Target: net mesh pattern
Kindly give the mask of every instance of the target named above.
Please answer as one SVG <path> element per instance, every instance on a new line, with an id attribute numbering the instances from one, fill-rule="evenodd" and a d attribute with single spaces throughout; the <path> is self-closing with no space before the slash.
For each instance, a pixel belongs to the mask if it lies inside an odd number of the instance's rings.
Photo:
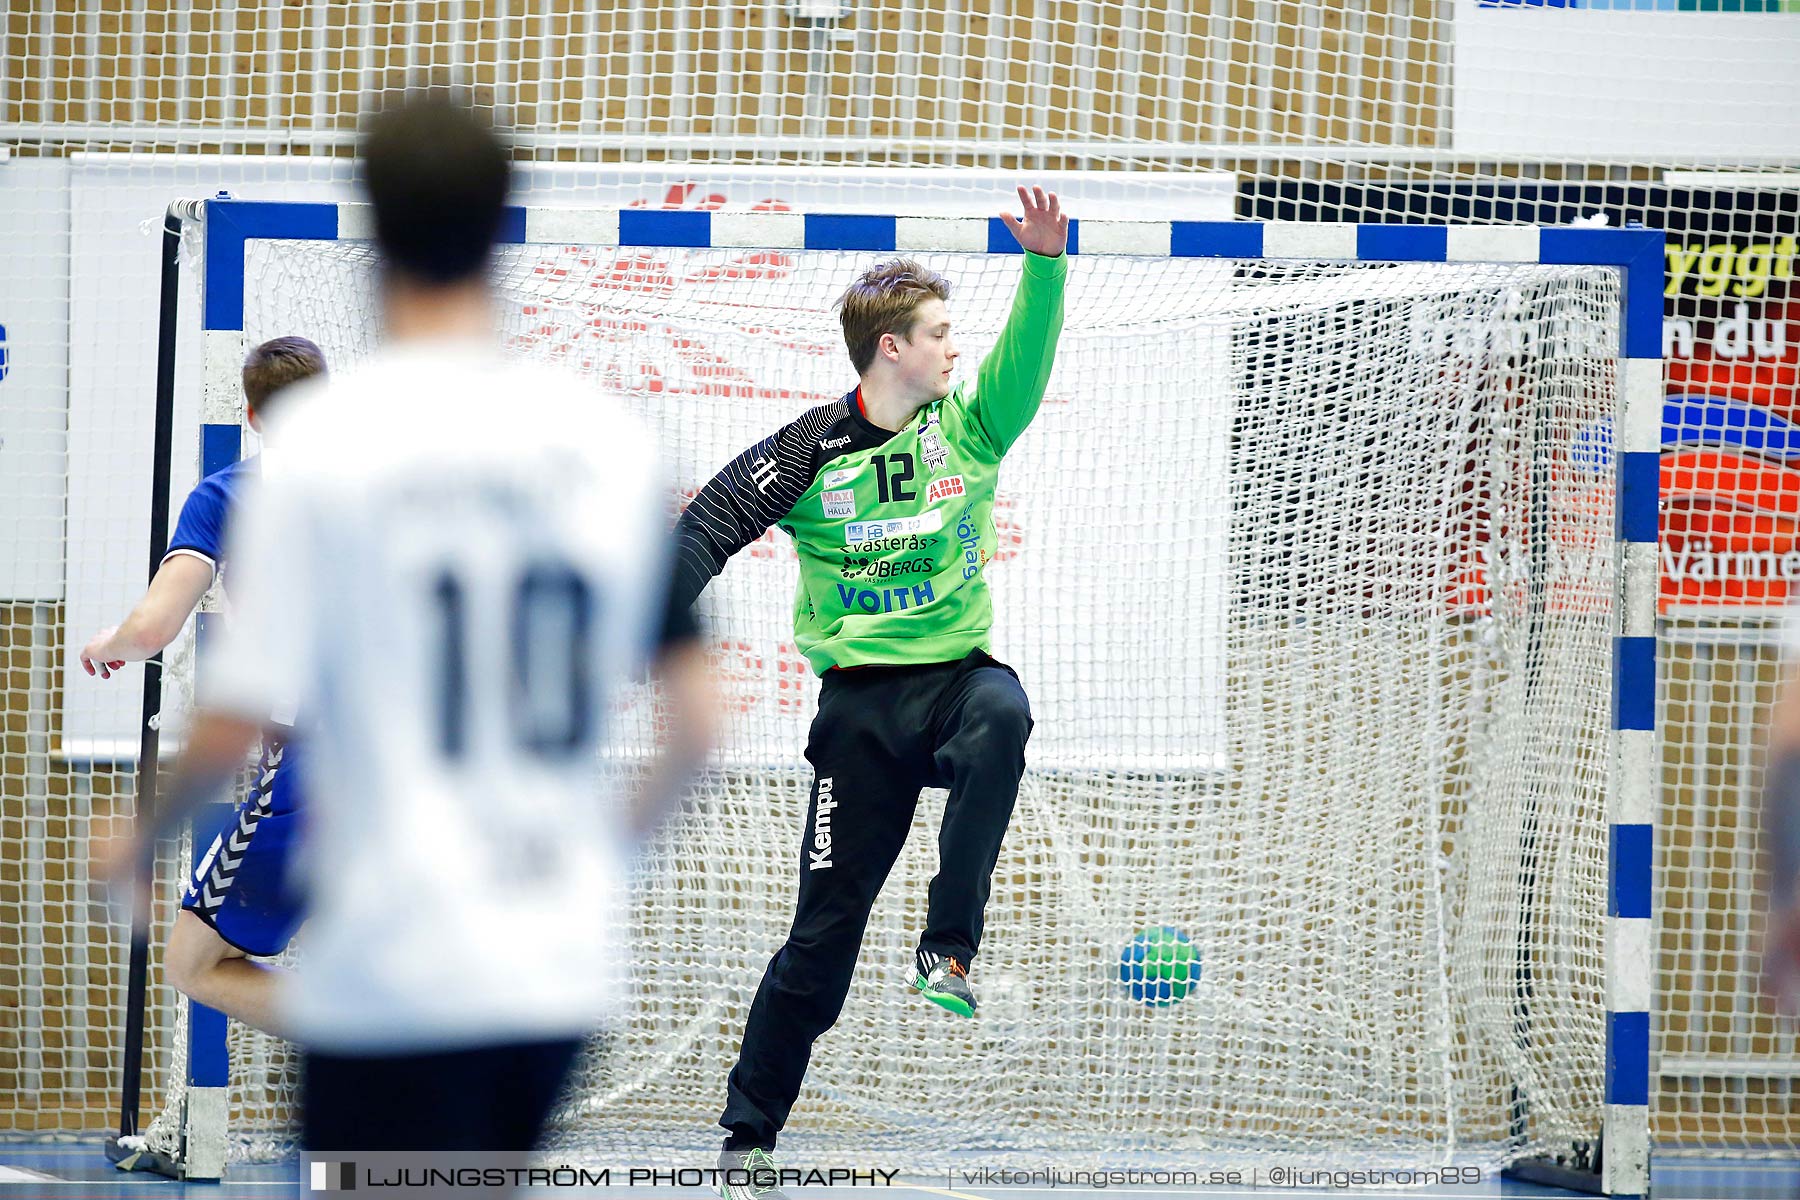
<path id="1" fill-rule="evenodd" d="M 1659 685 L 1663 716 L 1662 762 L 1668 783 L 1667 824 L 1659 833 L 1656 864 L 1666 882 L 1658 922 L 1658 992 L 1683 1000 L 1657 1007 L 1652 1027 L 1663 1076 L 1682 1081 L 1659 1097 L 1658 1106 L 1675 1142 L 1706 1145 L 1763 1145 L 1794 1113 L 1795 1077 L 1791 1066 L 1800 1059 L 1795 1023 L 1774 1017 L 1761 990 L 1762 946 L 1767 910 L 1761 875 L 1763 757 L 1761 740 L 1780 682 L 1794 667 L 1779 614 L 1745 620 L 1695 614 L 1666 620 Z"/>
<path id="2" fill-rule="evenodd" d="M 1512 86 L 1465 58 L 1452 80 L 1459 25 L 1495 16 L 1416 0 L 1383 0 L 1350 8 L 1311 0 L 1237 1 L 1200 10 L 1179 0 L 1100 0 L 970 7 L 941 0 L 797 0 L 750 7 L 714 0 L 609 8 L 552 0 L 370 0 L 357 4 L 189 9 L 159 0 L 112 13 L 57 0 L 10 8 L 4 31 L 19 43 L 20 68 L 4 84 L 5 117 L 28 136 L 197 145 L 344 145 L 352 141 L 362 100 L 373 92 L 432 83 L 470 89 L 538 150 L 560 153 L 690 153 L 918 162 L 1037 152 L 1188 162 L 1223 153 L 1266 159 L 1343 147 L 1375 161 L 1447 155 L 1480 133 L 1496 159 L 1511 155 L 1480 117 L 1575 91 L 1550 57 L 1514 64 Z M 1761 70 L 1699 112 L 1668 113 L 1662 144 L 1691 146 L 1705 129 L 1712 161 L 1767 160 L 1766 141 L 1751 126 L 1772 117 Z M 1641 97 L 1603 94 L 1587 102 L 1597 111 L 1565 112 L 1553 152 L 1569 163 L 1644 153 L 1632 139 Z M 1705 79 L 1757 61 L 1753 26 L 1688 22 L 1686 69 Z M 1612 26 L 1621 57 L 1659 64 L 1654 45 Z"/>
<path id="3" fill-rule="evenodd" d="M 977 1147 L 1011 1162 L 1082 1148 L 1390 1161 L 1422 1152 L 1494 1162 L 1591 1135 L 1601 1098 L 1605 813 L 1614 567 L 1611 484 L 1603 431 L 1613 411 L 1617 278 L 1595 269 L 1191 262 L 1080 259 L 1071 270 L 1066 328 L 1043 412 L 1007 461 L 995 563 L 996 653 L 1020 669 L 1038 716 L 1025 783 L 997 873 L 975 982 L 981 1017 L 953 1025 L 908 992 L 943 796 L 927 791 L 908 844 L 877 905 L 842 1020 L 821 1040 L 785 1146 L 811 1161 L 902 1151 L 912 1166 Z M 687 814 L 655 844 L 635 893 L 634 1005 L 621 1027 L 588 1057 L 556 1124 L 558 1148 L 614 1161 L 664 1160 L 705 1149 L 755 985 L 791 916 L 795 847 L 811 778 L 800 756 L 817 686 L 791 648 L 792 550 L 771 536 L 734 559 L 704 601 L 714 658 L 728 682 L 729 728 Z M 499 270 L 503 327 L 513 349 L 579 370 L 653 423 L 687 493 L 745 444 L 847 385 L 831 301 L 870 255 L 509 249 Z M 246 339 L 301 331 L 344 365 L 369 352 L 377 324 L 367 251 L 325 243 L 253 243 L 247 261 Z M 291 1114 L 288 1048 L 252 1035 L 235 1042 L 233 1130 L 247 1153 L 279 1143 Z M 991 345 L 1018 274 L 1016 258 L 921 255 L 950 279 L 966 365 Z M 1119 980 L 1119 956 L 1140 930 L 1168 926 L 1187 933 L 1201 957 L 1201 977 L 1179 1004 L 1141 1004 Z M 656 731 L 653 696 L 623 698 L 601 778 L 625 785 Z M 949 1075 L 966 1118 L 948 1131 L 910 1100 Z"/>
<path id="4" fill-rule="evenodd" d="M 354 129 L 371 93 L 430 83 L 459 85 L 519 134 L 532 203 L 850 209 L 992 212 L 1017 172 L 1092 171 L 1081 215 L 1197 215 L 1194 182 L 1207 169 L 1234 171 L 1238 215 L 1263 219 L 1563 222 L 1655 189 L 1668 169 L 1736 168 L 1732 181 L 1678 181 L 1642 215 L 1681 245 L 1669 386 L 1787 412 L 1799 401 L 1800 308 L 1787 299 L 1797 207 L 1782 178 L 1800 159 L 1765 151 L 1795 107 L 1769 115 L 1751 99 L 1755 47 L 1786 35 L 1782 14 L 1689 16 L 1681 63 L 1650 70 L 1634 40 L 1604 38 L 1605 56 L 1669 87 L 1729 78 L 1643 136 L 1641 105 L 1574 95 L 1578 74 L 1523 56 L 1483 83 L 1457 57 L 1465 22 L 1524 16 L 1526 8 L 1393 0 L 1211 5 L 1106 0 L 970 7 L 927 0 L 741 5 L 712 0 L 607 7 L 562 0 L 374 0 L 355 4 L 103 5 L 27 0 L 0 15 L 0 166 L 7 182 L 0 276 L 26 298 L 0 317 L 0 1007 L 18 1015 L 0 1050 L 0 1136 L 75 1135 L 114 1123 L 124 1042 L 126 945 L 88 878 L 90 845 L 133 811 L 139 673 L 133 668 L 105 687 L 82 678 L 73 655 L 97 629 L 116 622 L 144 586 L 155 334 L 154 224 L 169 200 L 228 190 L 255 199 L 350 199 Z M 1756 991 L 1758 735 L 1777 678 L 1774 648 L 1744 649 L 1788 590 L 1762 564 L 1744 607 L 1670 613 L 1661 625 L 1665 718 L 1657 846 L 1652 1119 L 1658 1153 L 1795 1154 L 1800 1141 L 1793 1071 L 1794 1031 Z M 720 661 L 744 692 L 764 687 L 800 729 L 812 686 L 794 659 L 733 646 Z M 188 305 L 180 352 L 174 498 L 195 483 L 200 347 Z M 168 992 L 154 957 L 144 1087 L 156 1105 L 175 1077 Z M 1684 548 L 1666 507 L 1663 548 L 1737 561 L 1745 541 L 1702 495 Z M 958 167 L 966 178 L 915 177 L 903 204 L 869 166 Z M 1506 116 L 1532 136 L 1472 141 L 1468 114 Z M 1132 714 L 1140 682 L 1087 705 L 1116 727 Z M 1744 476 L 1738 500 L 1779 514 L 1788 492 Z M 1754 550 L 1786 552 L 1792 532 L 1778 519 L 1752 529 Z M 1195 690 L 1222 698 L 1222 654 Z M 1750 307 L 1745 354 L 1724 336 Z M 1536 123 L 1521 116 L 1534 103 L 1559 114 Z M 1086 628 L 1064 650 L 1087 655 Z"/>

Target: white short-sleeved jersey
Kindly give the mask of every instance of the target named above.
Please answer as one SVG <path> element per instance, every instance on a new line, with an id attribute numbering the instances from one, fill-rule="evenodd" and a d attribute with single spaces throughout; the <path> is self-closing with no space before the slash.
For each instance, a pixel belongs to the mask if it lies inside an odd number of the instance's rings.
<path id="1" fill-rule="evenodd" d="M 618 994 L 625 907 L 617 810 L 598 795 L 596 740 L 615 683 L 644 661 L 666 597 L 670 558 L 661 478 L 649 433 L 618 405 L 570 376 L 510 361 L 488 345 L 445 342 L 391 347 L 276 415 L 283 464 L 250 493 L 231 535 L 236 618 L 201 682 L 207 706 L 255 718 L 291 694 L 305 717 L 313 803 L 303 873 L 312 915 L 303 937 L 306 961 L 285 1001 L 300 1040 L 326 1052 L 375 1053 L 574 1035 L 593 1028 Z"/>

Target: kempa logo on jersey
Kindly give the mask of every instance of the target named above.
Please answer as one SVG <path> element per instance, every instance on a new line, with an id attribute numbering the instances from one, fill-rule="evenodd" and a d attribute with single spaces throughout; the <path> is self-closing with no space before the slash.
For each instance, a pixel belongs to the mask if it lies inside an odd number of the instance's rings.
<path id="1" fill-rule="evenodd" d="M 830 856 L 832 848 L 832 825 L 831 814 L 837 805 L 833 795 L 833 777 L 820 777 L 814 822 L 813 850 L 809 855 L 809 870 L 829 869 L 833 864 Z"/>
<path id="2" fill-rule="evenodd" d="M 943 525 L 943 515 L 936 511 L 930 511 L 919 516 L 899 518 L 883 521 L 853 522 L 844 525 L 845 548 L 862 543 L 912 534 L 937 532 Z"/>
<path id="3" fill-rule="evenodd" d="M 821 449 L 828 450 L 841 448 L 848 445 L 852 439 L 851 435 L 846 435 L 838 438 L 823 440 L 819 443 Z"/>
<path id="4" fill-rule="evenodd" d="M 823 511 L 825 518 L 839 518 L 854 517 L 856 513 L 855 493 L 851 488 L 833 491 L 829 490 L 821 493 Z"/>
<path id="5" fill-rule="evenodd" d="M 932 481 L 927 492 L 927 502 L 932 503 L 948 497 L 962 496 L 965 491 L 963 476 L 953 475 Z"/>

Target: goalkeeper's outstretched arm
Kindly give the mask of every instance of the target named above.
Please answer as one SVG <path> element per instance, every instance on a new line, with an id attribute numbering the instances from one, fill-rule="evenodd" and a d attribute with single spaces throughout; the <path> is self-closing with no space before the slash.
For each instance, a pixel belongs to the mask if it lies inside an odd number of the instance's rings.
<path id="1" fill-rule="evenodd" d="M 1022 274 L 1007 321 L 994 348 L 979 363 L 969 411 L 982 430 L 996 458 L 1004 455 L 1034 418 L 1046 390 L 1063 321 L 1068 221 L 1054 192 L 1021 187 L 1017 190 L 1025 211 L 1023 218 L 1000 214 L 1025 252 Z"/>

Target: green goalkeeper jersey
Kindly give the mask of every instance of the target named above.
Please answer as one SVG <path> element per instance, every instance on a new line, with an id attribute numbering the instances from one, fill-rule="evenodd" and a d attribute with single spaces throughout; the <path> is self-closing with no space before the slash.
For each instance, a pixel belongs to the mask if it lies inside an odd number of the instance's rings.
<path id="1" fill-rule="evenodd" d="M 1009 317 L 993 350 L 981 360 L 974 379 L 918 410 L 905 428 L 895 433 L 870 423 L 862 411 L 860 391 L 809 411 L 733 459 L 694 497 L 678 527 L 677 603 L 689 605 L 732 555 L 776 524 L 793 539 L 801 565 L 794 611 L 796 644 L 818 673 L 834 667 L 917 664 L 957 660 L 989 645 L 994 613 L 984 571 L 995 550 L 993 507 L 1001 460 L 1033 418 L 1045 392 L 1062 323 L 1066 257 L 1048 258 L 1027 252 Z"/>

